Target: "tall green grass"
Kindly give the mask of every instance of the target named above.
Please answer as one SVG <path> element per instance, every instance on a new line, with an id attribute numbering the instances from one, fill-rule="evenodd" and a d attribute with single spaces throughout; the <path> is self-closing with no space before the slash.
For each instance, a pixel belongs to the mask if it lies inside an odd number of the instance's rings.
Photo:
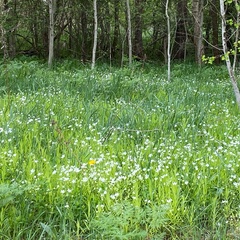
<path id="1" fill-rule="evenodd" d="M 99 66 L 94 71 L 80 63 L 68 61 L 56 64 L 54 69 L 48 70 L 46 64 L 33 60 L 22 59 L 0 65 L 0 169 L 0 239 L 238 239 L 240 235 L 239 224 L 240 156 L 239 113 L 234 100 L 231 87 L 224 67 L 205 67 L 201 70 L 190 64 L 174 64 L 172 71 L 172 81 L 167 83 L 165 67 L 151 65 L 122 68 Z"/>

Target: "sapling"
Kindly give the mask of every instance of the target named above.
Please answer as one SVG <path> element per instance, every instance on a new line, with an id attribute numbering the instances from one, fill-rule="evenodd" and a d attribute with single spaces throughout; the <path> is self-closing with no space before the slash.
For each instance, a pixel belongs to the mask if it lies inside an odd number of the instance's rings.
<path id="1" fill-rule="evenodd" d="M 220 0 L 220 9 L 222 21 L 222 42 L 224 55 L 223 59 L 225 60 L 229 75 L 234 92 L 237 104 L 240 109 L 240 94 L 239 89 L 237 83 L 236 77 L 229 57 L 229 51 L 227 46 L 226 31 L 226 13 L 224 0 Z M 237 8 L 238 12 L 240 11 Z"/>

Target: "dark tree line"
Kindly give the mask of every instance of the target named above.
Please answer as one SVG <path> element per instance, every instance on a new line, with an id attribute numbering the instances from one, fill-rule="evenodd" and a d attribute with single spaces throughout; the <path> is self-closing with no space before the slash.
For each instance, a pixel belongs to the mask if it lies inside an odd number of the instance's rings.
<path id="1" fill-rule="evenodd" d="M 56 0 L 53 11 L 49 11 L 52 0 L 26 0 L 22 1 L 12 0 L 0 0 L 0 21 L 1 43 L 0 53 L 5 58 L 13 58 L 20 54 L 36 55 L 47 59 L 51 50 L 50 42 L 51 28 L 53 32 L 53 38 L 54 58 L 61 58 L 72 57 L 80 59 L 84 62 L 91 61 L 94 42 L 94 15 L 93 0 Z M 216 56 L 216 63 L 220 62 L 221 50 L 221 20 L 219 0 L 169 0 L 169 13 L 171 24 L 171 58 L 180 60 L 193 59 L 200 65 L 204 54 Z M 166 0 L 129 0 L 131 15 L 131 41 L 133 58 L 139 60 L 161 60 L 167 62 L 167 23 L 165 12 Z M 96 60 L 103 59 L 118 61 L 124 61 L 128 59 L 129 47 L 129 30 L 127 5 L 125 0 L 97 0 L 97 37 Z M 229 21 L 227 27 L 229 48 L 234 48 L 234 33 L 239 29 Z M 227 9 L 227 16 L 235 23 L 236 9 L 234 5 L 229 5 Z M 54 25 L 50 22 L 54 19 Z"/>

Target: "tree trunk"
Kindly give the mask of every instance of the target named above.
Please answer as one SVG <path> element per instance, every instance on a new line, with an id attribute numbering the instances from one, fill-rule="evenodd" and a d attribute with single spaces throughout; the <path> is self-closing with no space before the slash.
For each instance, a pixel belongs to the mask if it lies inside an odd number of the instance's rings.
<path id="1" fill-rule="evenodd" d="M 73 22 L 72 17 L 69 17 L 69 21 L 68 19 L 69 23 L 68 28 L 69 34 L 68 43 L 68 47 L 71 55 L 73 51 L 73 40 L 74 42 L 73 37 Z"/>
<path id="2" fill-rule="evenodd" d="M 235 42 L 234 51 L 235 51 L 233 63 L 233 70 L 235 73 L 237 61 L 237 56 L 238 56 L 237 52 L 239 52 L 238 47 L 239 49 L 239 44 L 237 44 L 239 40 L 239 32 L 240 16 L 239 6 L 240 6 L 238 3 L 238 0 L 234 0 L 235 4 L 235 7 L 237 11 L 236 26 Z"/>
<path id="3" fill-rule="evenodd" d="M 114 3 L 114 28 L 113 39 L 112 48 L 111 53 L 112 51 L 112 56 L 114 57 L 116 56 L 117 48 L 119 37 L 119 0 L 115 0 Z"/>
<path id="4" fill-rule="evenodd" d="M 134 54 L 137 58 L 142 59 L 143 59 L 144 54 L 143 52 L 143 48 L 142 31 L 142 18 L 143 8 L 143 4 L 142 0 L 135 0 L 135 12 L 136 10 L 135 17 L 135 30 L 134 47 Z"/>
<path id="5" fill-rule="evenodd" d="M 170 46 L 171 48 L 170 44 L 171 34 L 170 24 L 170 20 L 169 16 L 168 11 L 169 0 L 166 0 L 165 15 L 166 13 L 167 23 L 167 54 L 168 70 L 168 81 L 170 81 L 171 75 L 170 77 L 171 73 L 170 65 L 171 63 L 171 55 L 170 50 L 171 52 Z"/>
<path id="6" fill-rule="evenodd" d="M 202 57 L 204 49 L 203 46 L 203 37 L 202 33 L 203 19 L 203 0 L 193 0 L 192 7 L 192 12 L 194 20 L 194 37 L 195 55 L 195 60 L 198 65 L 201 66 L 202 62 Z"/>
<path id="7" fill-rule="evenodd" d="M 81 40 L 82 38 L 81 47 L 81 60 L 84 62 L 86 62 L 87 58 L 87 44 L 86 46 L 87 38 L 87 15 L 85 10 L 81 10 L 81 34 L 82 32 Z"/>
<path id="8" fill-rule="evenodd" d="M 223 50 L 227 67 L 229 75 L 234 92 L 237 104 L 240 109 L 240 92 L 237 83 L 236 79 L 229 56 L 228 51 L 226 35 L 226 20 L 225 11 L 224 0 L 220 0 L 220 7 L 222 22 L 222 40 Z"/>
<path id="9" fill-rule="evenodd" d="M 16 40 L 17 24 L 17 0 L 14 0 L 13 3 L 12 9 L 11 18 L 13 21 L 9 35 L 9 47 L 10 57 L 13 58 L 16 56 Z"/>
<path id="10" fill-rule="evenodd" d="M 212 0 L 212 3 L 210 9 L 210 13 L 212 29 L 212 38 L 213 50 L 213 54 L 215 58 L 215 61 L 218 65 L 220 62 L 220 54 L 218 49 L 219 45 L 218 36 L 219 25 L 218 20 L 219 19 L 217 9 L 216 9 L 218 5 L 218 0 Z"/>
<path id="11" fill-rule="evenodd" d="M 49 31 L 49 52 L 48 61 L 48 65 L 51 69 L 53 61 L 54 57 L 54 21 L 55 5 L 55 1 L 57 0 L 49 0 Z"/>
<path id="12" fill-rule="evenodd" d="M 1 20 L 0 18 L 1 23 L 0 27 L 1 33 L 1 39 L 4 56 L 4 59 L 12 58 L 15 57 L 16 53 L 16 33 L 17 23 L 16 8 L 16 4 L 17 4 L 16 0 L 12 1 L 9 1 L 5 0 L 0 2 Z"/>
<path id="13" fill-rule="evenodd" d="M 99 6 L 98 9 L 98 27 L 100 31 L 99 30 L 98 38 L 99 42 L 98 49 L 102 51 L 101 52 L 105 54 L 105 53 L 109 52 L 109 47 L 111 44 L 111 31 L 110 14 L 110 10 L 109 3 L 105 1 L 104 8 Z"/>
<path id="14" fill-rule="evenodd" d="M 2 35 L 1 40 L 3 51 L 3 57 L 5 60 L 9 58 L 8 48 L 6 36 L 6 29 L 5 31 L 4 27 L 1 26 L 1 37 Z"/>
<path id="15" fill-rule="evenodd" d="M 132 64 L 132 41 L 131 26 L 131 19 L 130 4 L 129 0 L 126 0 L 127 14 L 127 20 L 128 24 L 127 31 L 128 41 L 129 55 L 128 53 L 129 61 L 129 66 L 133 65 Z"/>
<path id="16" fill-rule="evenodd" d="M 175 41 L 173 49 L 174 49 L 173 58 L 178 59 L 184 59 L 185 57 L 185 53 L 187 37 L 186 19 L 187 17 L 187 1 L 185 0 L 180 0 L 182 1 L 178 1 L 177 8 L 177 24 Z"/>
<path id="17" fill-rule="evenodd" d="M 161 1 L 157 1 L 150 7 L 152 8 L 151 19 L 151 26 L 152 30 L 151 41 L 150 46 L 152 46 L 151 49 L 151 53 L 154 53 L 158 52 L 158 56 L 159 58 L 159 53 L 161 52 L 159 48 L 160 48 L 161 42 L 160 37 L 161 39 L 161 21 L 159 21 L 159 15 L 163 15 L 162 14 L 158 12 L 160 11 L 161 13 Z"/>
<path id="18" fill-rule="evenodd" d="M 96 57 L 97 41 L 98 32 L 98 28 L 97 13 L 97 0 L 93 0 L 94 16 L 94 40 L 92 54 L 92 63 L 91 68 L 94 69 L 95 65 Z"/>

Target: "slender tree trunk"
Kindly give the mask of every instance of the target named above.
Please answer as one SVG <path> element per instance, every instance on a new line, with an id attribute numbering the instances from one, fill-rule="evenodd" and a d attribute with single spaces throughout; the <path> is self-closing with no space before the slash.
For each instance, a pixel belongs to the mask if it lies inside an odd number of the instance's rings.
<path id="1" fill-rule="evenodd" d="M 8 48 L 7 44 L 6 33 L 6 29 L 5 31 L 4 27 L 1 26 L 1 37 L 2 35 L 1 40 L 3 51 L 3 55 L 4 53 L 3 57 L 5 60 L 9 58 Z"/>
<path id="2" fill-rule="evenodd" d="M 9 40 L 8 38 L 9 44 L 9 54 L 11 58 L 14 58 L 16 55 L 16 38 L 17 18 L 16 20 L 17 14 L 17 1 L 15 0 L 13 2 L 12 0 L 11 17 L 9 17 L 13 20 L 14 20 L 12 25 L 11 23 L 11 29 L 9 33 Z"/>
<path id="3" fill-rule="evenodd" d="M 156 19 L 157 12 L 153 9 L 152 18 L 152 27 L 153 31 L 152 36 L 152 51 L 154 52 L 156 48 L 157 44 L 158 41 L 157 41 L 159 33 L 159 25 L 158 27 L 159 22 Z"/>
<path id="4" fill-rule="evenodd" d="M 203 0 L 193 0 L 192 6 L 192 10 L 194 21 L 194 36 L 195 54 L 195 58 L 196 62 L 200 67 L 202 63 L 202 57 L 204 49 L 203 46 L 203 37 L 202 33 L 203 19 Z"/>
<path id="5" fill-rule="evenodd" d="M 3 20 L 0 26 L 1 34 L 1 42 L 4 56 L 3 54 L 3 57 L 5 60 L 9 58 L 8 44 L 7 37 L 7 32 L 4 25 L 4 21 Z M 2 7 L 1 12 L 4 13 L 7 11 L 5 4 L 5 2 L 3 6 L 0 7 Z"/>
<path id="6" fill-rule="evenodd" d="M 99 42 L 98 47 L 101 51 L 101 52 L 106 53 L 109 51 L 109 48 L 111 40 L 111 33 L 110 14 L 110 7 L 108 2 L 106 2 L 104 8 L 99 7 L 98 14 L 98 24 L 99 28 L 98 41 Z"/>
<path id="7" fill-rule="evenodd" d="M 73 30 L 72 32 L 73 28 L 73 22 L 72 17 L 69 17 L 69 21 L 68 19 L 69 23 L 68 28 L 69 33 L 68 46 L 69 49 L 71 54 L 72 54 L 73 49 L 72 45 L 73 47 Z"/>
<path id="8" fill-rule="evenodd" d="M 81 40 L 82 38 L 81 47 L 81 58 L 83 62 L 86 62 L 87 56 L 87 43 L 86 45 L 87 39 L 87 16 L 86 11 L 82 10 L 81 11 L 81 34 L 82 32 Z"/>
<path id="9" fill-rule="evenodd" d="M 6 0 L 2 0 L 1 2 L 0 0 L 0 12 L 1 10 L 0 17 L 1 17 L 0 22 L 1 39 L 3 52 L 4 54 L 4 59 L 12 58 L 15 57 L 16 53 L 16 36 L 15 38 L 17 25 L 16 12 L 16 4 L 17 4 L 16 0 L 9 2 L 11 1 Z"/>
<path id="10" fill-rule="evenodd" d="M 136 10 L 135 17 L 135 28 L 134 49 L 134 53 L 138 59 L 143 59 L 144 54 L 143 51 L 143 47 L 142 30 L 142 18 L 143 8 L 143 4 L 142 0 L 135 0 L 135 12 Z"/>
<path id="11" fill-rule="evenodd" d="M 31 29 L 33 37 L 33 47 L 36 52 L 37 52 L 39 43 L 38 39 L 39 39 L 38 33 L 39 34 L 38 26 L 37 22 L 38 24 L 38 19 L 37 15 L 38 14 L 34 15 L 34 18 Z"/>
<path id="12" fill-rule="evenodd" d="M 7 39 L 7 35 L 5 27 L 6 17 L 8 13 L 8 9 L 7 2 L 6 0 L 2 1 L 1 2 L 1 6 L 0 4 L 1 10 L 0 8 L 1 12 L 0 11 L 1 15 L 1 21 L 0 25 L 1 29 L 1 41 L 3 52 L 3 57 L 5 60 L 9 58 L 8 48 Z"/>
<path id="13" fill-rule="evenodd" d="M 220 7 L 222 22 L 222 40 L 223 50 L 225 57 L 225 59 L 229 75 L 234 92 L 237 104 L 240 109 L 240 92 L 237 83 L 236 79 L 228 53 L 227 41 L 226 36 L 226 18 L 225 13 L 226 13 L 224 4 L 224 0 L 220 0 Z"/>
<path id="14" fill-rule="evenodd" d="M 168 12 L 169 0 L 166 0 L 166 5 L 165 12 L 167 20 L 167 36 L 168 34 L 167 39 L 167 55 L 168 71 L 168 81 L 170 81 L 171 77 L 171 54 L 170 50 L 171 52 L 170 46 L 171 48 L 170 44 L 171 34 L 170 24 L 170 20 Z"/>
<path id="15" fill-rule="evenodd" d="M 49 52 L 48 61 L 48 65 L 51 69 L 53 61 L 54 57 L 54 21 L 55 5 L 55 1 L 57 0 L 49 0 L 49 21 L 50 19 L 49 28 Z"/>
<path id="16" fill-rule="evenodd" d="M 4 54 L 4 59 L 8 59 L 9 57 L 9 48 L 8 35 L 8 31 L 6 29 L 7 20 L 8 16 L 9 13 L 7 12 L 9 11 L 8 2 L 9 1 L 5 0 L 3 2 L 3 6 L 4 18 L 5 18 L 3 23 L 2 34 L 2 38 Z"/>
<path id="17" fill-rule="evenodd" d="M 111 53 L 112 51 L 112 56 L 115 57 L 116 55 L 118 42 L 119 40 L 119 0 L 115 0 L 114 3 L 114 29 L 113 38 L 112 49 Z"/>
<path id="18" fill-rule="evenodd" d="M 235 72 L 237 61 L 237 57 L 238 47 L 239 47 L 237 43 L 239 40 L 239 32 L 240 16 L 239 6 L 240 6 L 238 3 L 238 0 L 234 0 L 236 9 L 237 11 L 236 27 L 235 43 L 236 43 L 234 48 L 235 54 L 234 53 L 233 67 L 233 71 Z"/>
<path id="19" fill-rule="evenodd" d="M 95 66 L 96 56 L 97 43 L 98 31 L 98 27 L 97 12 L 97 0 L 93 0 L 94 16 L 94 40 L 92 54 L 92 63 L 91 67 L 93 70 Z"/>
<path id="20" fill-rule="evenodd" d="M 106 50 L 110 52 L 110 57 L 111 55 L 111 29 L 112 31 L 110 19 L 107 18 L 105 22 L 105 29 L 106 27 L 105 35 L 107 35 L 106 38 L 107 39 Z M 110 16 L 110 3 L 107 3 L 107 5 L 105 9 L 105 14 L 108 16 Z"/>
<path id="21" fill-rule="evenodd" d="M 132 32 L 131 27 L 131 19 L 130 4 L 129 0 L 126 0 L 127 14 L 127 19 L 128 25 L 127 29 L 128 41 L 129 55 L 128 53 L 129 59 L 129 66 L 133 65 L 132 64 L 132 37 L 131 30 Z"/>
<path id="22" fill-rule="evenodd" d="M 210 13 L 212 29 L 212 42 L 214 47 L 213 48 L 213 54 L 215 57 L 215 61 L 218 65 L 220 62 L 220 58 L 219 56 L 220 54 L 218 49 L 219 45 L 218 47 L 219 42 L 218 38 L 219 30 L 219 19 L 217 11 L 218 4 L 217 0 L 212 0 L 212 3 L 210 7 Z"/>

